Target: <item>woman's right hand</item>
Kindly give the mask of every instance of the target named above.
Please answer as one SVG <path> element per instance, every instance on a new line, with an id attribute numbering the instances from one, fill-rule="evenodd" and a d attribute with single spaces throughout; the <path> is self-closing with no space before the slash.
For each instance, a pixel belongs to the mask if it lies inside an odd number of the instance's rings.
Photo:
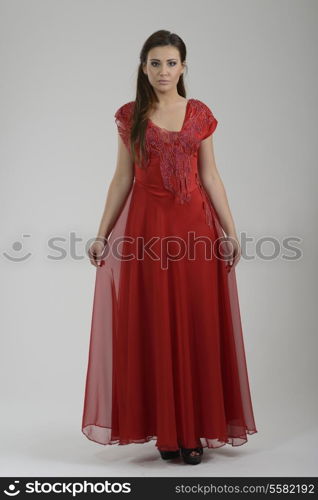
<path id="1" fill-rule="evenodd" d="M 88 253 L 91 264 L 95 266 L 95 267 L 103 265 L 102 264 L 102 258 L 105 246 L 105 242 L 107 242 L 107 240 L 103 241 L 102 239 L 98 238 L 91 244 L 91 245 L 88 251 Z"/>

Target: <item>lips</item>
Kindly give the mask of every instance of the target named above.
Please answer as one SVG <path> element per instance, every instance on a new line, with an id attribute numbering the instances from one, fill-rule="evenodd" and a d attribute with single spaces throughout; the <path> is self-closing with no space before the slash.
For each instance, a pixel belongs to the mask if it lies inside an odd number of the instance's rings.
<path id="1" fill-rule="evenodd" d="M 163 80 L 159 80 L 159 83 L 169 83 L 169 81 Z"/>

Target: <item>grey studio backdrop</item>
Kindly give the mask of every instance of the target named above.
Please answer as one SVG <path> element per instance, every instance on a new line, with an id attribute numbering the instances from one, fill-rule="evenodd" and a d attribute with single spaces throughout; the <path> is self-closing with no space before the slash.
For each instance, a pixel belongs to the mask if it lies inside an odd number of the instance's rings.
<path id="1" fill-rule="evenodd" d="M 238 234 L 251 240 L 242 246 L 242 257 L 236 269 L 250 385 L 258 434 L 249 437 L 248 444 L 234 448 L 228 445 L 205 453 L 204 461 L 192 473 L 204 476 L 317 475 L 317 322 L 316 318 L 317 174 L 316 142 L 317 130 L 317 1 L 245 1 L 148 1 L 2 0 L 0 21 L 1 51 L 1 251 L 1 475 L 96 476 L 131 476 L 189 475 L 189 469 L 180 463 L 168 464 L 161 460 L 153 442 L 123 446 L 102 446 L 88 440 L 81 432 L 81 422 L 95 275 L 95 270 L 85 254 L 85 244 L 96 235 L 107 192 L 115 167 L 117 150 L 117 131 L 113 115 L 118 106 L 134 98 L 139 52 L 144 41 L 156 29 L 168 29 L 181 35 L 188 47 L 187 97 L 199 98 L 209 105 L 219 122 L 214 137 L 215 159 L 227 192 Z"/>

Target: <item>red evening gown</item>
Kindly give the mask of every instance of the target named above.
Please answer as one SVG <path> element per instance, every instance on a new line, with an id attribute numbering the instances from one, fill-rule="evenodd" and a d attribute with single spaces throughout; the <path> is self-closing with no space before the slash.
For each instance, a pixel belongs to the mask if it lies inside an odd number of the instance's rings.
<path id="1" fill-rule="evenodd" d="M 134 164 L 134 182 L 110 235 L 101 267 L 97 266 L 82 425 L 82 431 L 87 438 L 103 445 L 116 444 L 144 443 L 155 439 L 160 450 L 174 450 L 181 446 L 192 449 L 198 445 L 214 448 L 227 444 L 238 446 L 247 442 L 247 435 L 256 433 L 246 362 L 235 273 L 235 266 L 229 272 L 219 243 L 224 235 L 217 213 L 200 179 L 197 166 L 199 142 L 212 134 L 218 123 L 209 107 L 199 99 L 188 99 L 182 129 L 177 132 L 158 127 L 148 118 L 145 145 L 148 155 L 142 168 Z M 129 101 L 114 113 L 119 134 L 130 152 L 129 137 L 134 101 Z"/>

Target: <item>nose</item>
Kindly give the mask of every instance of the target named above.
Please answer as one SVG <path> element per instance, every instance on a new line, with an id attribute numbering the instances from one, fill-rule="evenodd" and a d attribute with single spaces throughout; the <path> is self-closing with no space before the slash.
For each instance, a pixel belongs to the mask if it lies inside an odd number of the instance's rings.
<path id="1" fill-rule="evenodd" d="M 168 73 L 168 66 L 165 67 L 164 64 L 161 69 L 160 74 L 162 76 L 166 76 Z"/>

